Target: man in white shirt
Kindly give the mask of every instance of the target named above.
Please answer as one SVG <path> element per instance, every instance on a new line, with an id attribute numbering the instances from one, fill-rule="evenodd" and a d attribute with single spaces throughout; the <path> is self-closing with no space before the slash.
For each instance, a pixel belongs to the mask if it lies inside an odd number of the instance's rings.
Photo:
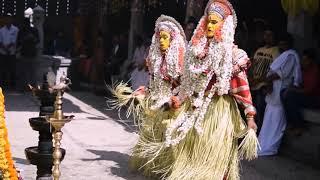
<path id="1" fill-rule="evenodd" d="M 1 85 L 7 85 L 14 86 L 15 74 L 16 54 L 17 40 L 19 29 L 15 26 L 12 24 L 13 20 L 11 14 L 7 14 L 5 21 L 5 24 L 0 30 L 0 77 Z"/>

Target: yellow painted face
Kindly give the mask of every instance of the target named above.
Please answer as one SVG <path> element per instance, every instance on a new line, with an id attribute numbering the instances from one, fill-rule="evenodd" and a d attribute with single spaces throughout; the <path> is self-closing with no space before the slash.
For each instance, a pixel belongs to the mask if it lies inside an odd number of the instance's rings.
<path id="1" fill-rule="evenodd" d="M 170 47 L 171 37 L 170 33 L 166 31 L 160 31 L 160 38 L 159 43 L 160 41 L 160 47 L 161 51 L 165 51 Z"/>
<path id="2" fill-rule="evenodd" d="M 216 14 L 209 14 L 208 16 L 207 33 L 207 37 L 209 38 L 213 38 L 215 34 L 215 31 L 218 30 L 223 22 L 223 19 L 221 17 Z"/>

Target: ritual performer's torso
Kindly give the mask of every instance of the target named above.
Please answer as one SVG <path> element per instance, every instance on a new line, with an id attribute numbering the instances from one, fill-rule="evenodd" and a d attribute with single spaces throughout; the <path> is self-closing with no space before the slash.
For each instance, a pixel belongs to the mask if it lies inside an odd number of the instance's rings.
<path id="1" fill-rule="evenodd" d="M 186 41 L 182 26 L 172 18 L 167 16 L 162 16 L 157 19 L 156 25 L 155 32 L 153 36 L 152 41 L 147 59 L 147 65 L 149 70 L 150 76 L 149 86 L 150 98 L 155 101 L 155 105 L 152 107 L 157 108 L 161 107 L 164 103 L 169 102 L 170 98 L 177 93 L 176 88 L 180 83 L 180 76 L 182 75 L 182 71 L 184 59 L 186 48 Z"/>
<path id="2" fill-rule="evenodd" d="M 232 72 L 230 81 L 238 73 L 242 71 L 246 72 L 248 67 L 249 62 L 249 58 L 248 58 L 246 53 L 244 50 L 240 49 L 236 46 L 233 47 L 232 56 Z M 206 91 L 209 91 L 212 87 L 216 81 L 216 75 L 214 74 L 211 79 L 206 89 Z"/>
<path id="3" fill-rule="evenodd" d="M 168 102 L 171 96 L 173 96 L 175 88 L 180 84 L 180 74 L 182 66 L 177 66 L 179 67 L 174 68 L 174 65 L 168 61 L 166 54 L 162 55 L 161 60 L 148 60 L 148 63 L 150 75 L 149 87 L 150 91 L 150 95 L 152 99 L 157 100 L 161 105 L 163 100 L 163 102 Z"/>

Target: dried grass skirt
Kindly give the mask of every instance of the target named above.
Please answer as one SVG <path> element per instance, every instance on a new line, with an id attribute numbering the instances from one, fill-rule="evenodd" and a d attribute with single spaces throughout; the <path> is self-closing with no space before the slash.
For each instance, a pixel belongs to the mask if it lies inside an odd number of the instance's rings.
<path id="1" fill-rule="evenodd" d="M 235 100 L 230 96 L 226 95 L 224 96 L 217 96 L 213 98 L 207 110 L 203 124 L 203 134 L 199 136 L 193 128 L 189 133 L 186 138 L 179 143 L 179 145 L 166 148 L 164 145 L 166 127 L 162 124 L 162 120 L 168 118 L 168 116 L 175 116 L 177 113 L 170 112 L 160 115 L 155 115 L 153 119 L 146 119 L 140 133 L 140 138 L 138 143 L 134 148 L 130 163 L 132 168 L 141 170 L 147 176 L 157 177 L 157 179 L 178 180 L 221 180 L 225 178 L 228 180 L 239 180 L 239 154 L 243 154 L 250 149 L 250 151 L 255 153 L 257 144 L 251 143 L 249 147 L 247 142 L 242 147 L 246 148 L 239 153 L 239 138 L 243 137 L 247 132 L 245 123 L 242 119 Z M 254 133 L 254 141 L 249 142 L 256 142 L 256 137 Z M 245 138 L 247 141 L 252 139 Z"/>

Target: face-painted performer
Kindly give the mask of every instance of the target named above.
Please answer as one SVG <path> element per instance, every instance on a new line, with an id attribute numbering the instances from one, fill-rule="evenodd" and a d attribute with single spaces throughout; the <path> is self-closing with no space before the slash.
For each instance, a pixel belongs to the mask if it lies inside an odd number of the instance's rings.
<path id="1" fill-rule="evenodd" d="M 179 86 L 182 73 L 183 64 L 185 56 L 186 46 L 186 39 L 183 30 L 181 26 L 177 21 L 170 17 L 166 16 L 160 16 L 156 23 L 155 32 L 153 36 L 148 58 L 147 57 L 147 62 L 149 69 L 150 75 L 150 82 L 149 86 L 150 96 L 152 100 L 157 101 L 153 106 L 155 109 L 160 107 L 172 97 L 175 93 L 175 89 Z"/>
<path id="2" fill-rule="evenodd" d="M 118 85 L 112 93 L 119 99 L 115 102 L 121 102 L 116 105 L 121 106 L 128 103 L 130 98 L 135 98 L 139 100 L 140 104 L 146 105 L 145 99 L 151 99 L 151 107 L 148 107 L 154 110 L 158 109 L 163 106 L 164 103 L 168 102 L 171 97 L 177 93 L 176 88 L 180 85 L 180 81 L 186 49 L 186 38 L 182 27 L 176 20 L 169 16 L 161 15 L 156 22 L 155 30 L 146 63 L 148 67 L 150 76 L 149 87 L 141 87 L 134 91 L 134 92 L 124 84 Z"/>
<path id="3" fill-rule="evenodd" d="M 232 6 L 227 0 L 210 0 L 189 44 L 179 95 L 171 99 L 170 104 L 174 107 L 179 107 L 177 117 L 171 120 L 166 129 L 165 136 L 162 142 L 161 150 L 156 151 L 150 147 L 149 151 L 157 152 L 153 155 L 163 157 L 157 154 L 172 152 L 171 157 L 171 161 L 167 159 L 165 160 L 171 164 L 161 165 L 162 161 L 153 162 L 158 166 L 165 167 L 162 172 L 168 180 L 205 180 L 210 179 L 219 180 L 226 179 L 230 180 L 239 179 L 239 158 L 254 159 L 257 155 L 258 140 L 255 133 L 256 125 L 254 120 L 255 112 L 255 108 L 253 107 L 246 72 L 249 61 L 247 54 L 242 50 L 237 48 L 234 44 L 234 37 L 237 20 L 236 15 Z M 243 108 L 246 119 L 246 123 L 242 118 L 239 111 L 238 105 Z M 244 137 L 244 139 L 239 145 L 238 140 Z"/>
<path id="4" fill-rule="evenodd" d="M 183 70 L 186 48 L 186 38 L 182 27 L 174 18 L 163 15 L 157 19 L 155 26 L 155 30 L 149 52 L 146 62 L 150 76 L 149 87 L 141 87 L 134 91 L 133 91 L 124 84 L 118 85 L 113 92 L 117 99 L 115 100 L 118 107 L 125 105 L 132 101 L 133 109 L 137 115 L 139 130 L 139 140 L 137 144 L 133 149 L 132 156 L 130 160 L 130 165 L 132 169 L 141 170 L 146 176 L 156 176 L 160 174 L 163 175 L 162 171 L 167 168 L 168 163 L 170 165 L 172 153 L 162 151 L 160 155 L 155 155 L 158 148 L 152 148 L 153 144 L 156 144 L 164 138 L 164 133 L 166 130 L 166 120 L 175 117 L 175 111 L 166 109 L 164 104 L 170 101 L 171 98 L 177 95 Z M 166 157 L 170 159 L 170 161 L 165 161 Z M 133 103 L 132 99 L 134 99 L 137 103 Z M 155 164 L 155 162 L 161 162 L 161 164 Z M 142 108 L 136 108 L 140 106 Z"/>

